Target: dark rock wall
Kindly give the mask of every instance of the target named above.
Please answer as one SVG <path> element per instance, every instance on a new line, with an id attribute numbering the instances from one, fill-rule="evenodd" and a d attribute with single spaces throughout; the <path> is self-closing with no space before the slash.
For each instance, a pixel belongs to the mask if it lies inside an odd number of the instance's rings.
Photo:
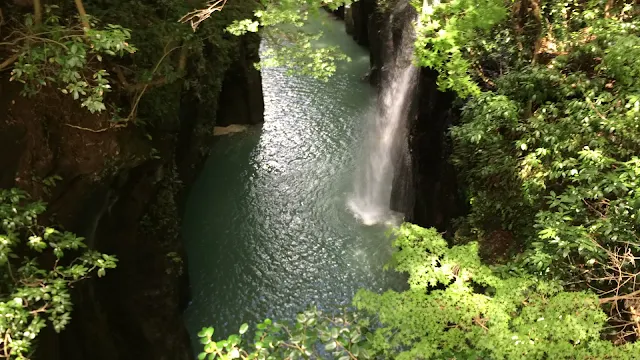
<path id="1" fill-rule="evenodd" d="M 360 0 L 343 9 L 343 18 L 345 22 L 345 30 L 358 44 L 369 47 L 370 53 L 370 68 L 369 79 L 372 84 L 376 84 L 379 82 L 381 69 L 383 64 L 384 51 L 390 48 L 383 46 L 387 38 L 384 31 L 386 15 L 378 9 L 375 0 Z"/>
<path id="2" fill-rule="evenodd" d="M 435 226 L 439 231 L 447 231 L 448 235 L 452 235 L 452 220 L 466 214 L 466 205 L 457 182 L 457 175 L 455 169 L 449 160 L 452 150 L 452 146 L 448 132 L 450 127 L 458 121 L 459 113 L 458 108 L 454 105 L 455 95 L 451 93 L 444 93 L 438 90 L 435 80 L 437 75 L 433 70 L 421 68 L 419 83 L 417 90 L 417 116 L 411 119 L 409 145 L 411 150 L 412 174 L 414 186 L 414 201 L 413 212 L 408 220 L 423 226 Z"/>
<path id="3" fill-rule="evenodd" d="M 350 19 L 349 23 L 350 23 L 352 27 L 350 33 L 356 42 L 361 45 L 367 46 L 370 44 L 369 33 L 369 17 L 375 10 L 376 4 L 376 0 L 361 0 L 351 4 L 349 13 Z"/>
<path id="4" fill-rule="evenodd" d="M 255 69 L 254 64 L 259 62 L 259 48 L 260 40 L 258 34 L 249 34 L 242 38 L 242 44 L 237 55 L 237 59 L 225 74 L 219 101 L 226 106 L 220 106 L 217 113 L 217 126 L 224 126 L 232 124 L 257 124 L 263 121 L 264 100 L 263 98 L 261 78 L 260 72 Z"/>
<path id="5" fill-rule="evenodd" d="M 225 44 L 229 62 L 212 64 L 208 72 L 221 86 L 208 89 L 212 102 L 179 82 L 163 87 L 164 94 L 177 98 L 176 106 L 165 110 L 171 115 L 156 119 L 153 126 L 111 127 L 107 116 L 93 115 L 79 108 L 79 103 L 55 90 L 45 90 L 33 99 L 20 96 L 20 84 L 9 82 L 7 73 L 0 73 L 0 188 L 20 187 L 49 203 L 46 221 L 63 227 L 85 237 L 90 247 L 119 257 L 118 268 L 108 272 L 105 278 L 86 280 L 75 287 L 73 296 L 74 308 L 71 325 L 59 335 L 52 332 L 43 333 L 35 359 L 95 360 L 138 359 L 190 360 L 194 358 L 181 314 L 189 300 L 187 265 L 180 233 L 182 203 L 186 190 L 204 161 L 217 119 L 229 123 L 253 124 L 262 121 L 263 107 L 260 73 L 253 67 L 253 61 L 258 58 L 259 36 L 250 36 L 242 39 L 232 38 Z M 44 191 L 43 178 L 57 174 L 63 178 L 51 191 Z M 219 49 L 208 48 L 211 57 L 219 55 Z M 203 70 L 194 63 L 189 69 Z"/>

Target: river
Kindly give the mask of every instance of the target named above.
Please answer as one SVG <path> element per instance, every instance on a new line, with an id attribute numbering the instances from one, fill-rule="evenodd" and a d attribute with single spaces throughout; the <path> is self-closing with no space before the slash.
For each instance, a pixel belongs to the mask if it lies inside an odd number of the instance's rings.
<path id="1" fill-rule="evenodd" d="M 183 232 L 187 245 L 193 300 L 186 313 L 186 321 L 192 336 L 204 326 L 215 326 L 217 336 L 224 336 L 236 331 L 243 322 L 254 323 L 266 318 L 291 318 L 312 303 L 330 310 L 333 306 L 348 305 L 357 288 L 365 288 L 376 291 L 402 287 L 404 283 L 400 275 L 381 269 L 391 256 L 391 245 L 384 226 L 364 226 L 348 211 L 347 200 L 353 191 L 354 175 L 365 141 L 375 100 L 375 91 L 362 77 L 369 67 L 368 52 L 353 42 L 344 32 L 344 24 L 324 14 L 312 26 L 325 32 L 322 43 L 339 46 L 353 61 L 341 63 L 336 74 L 327 82 L 300 76 L 288 76 L 282 68 L 263 69 L 263 83 L 265 102 L 265 124 L 242 133 L 218 137 L 202 172 L 191 191 L 186 210 Z"/>

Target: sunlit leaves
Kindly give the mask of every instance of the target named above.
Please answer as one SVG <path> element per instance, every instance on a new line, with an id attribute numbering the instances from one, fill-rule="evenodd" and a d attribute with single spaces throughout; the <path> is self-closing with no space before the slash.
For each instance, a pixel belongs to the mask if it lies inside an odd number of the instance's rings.
<path id="1" fill-rule="evenodd" d="M 348 57 L 336 47 L 320 47 L 313 44 L 322 37 L 322 33 L 308 33 L 303 27 L 321 6 L 329 6 L 335 8 L 349 1 L 340 1 L 312 3 L 295 1 L 273 2 L 267 2 L 265 8 L 254 11 L 254 19 L 237 20 L 228 27 L 227 31 L 235 35 L 240 35 L 250 32 L 257 32 L 260 28 L 262 37 L 266 40 L 268 47 L 262 54 L 261 62 L 257 64 L 258 68 L 269 67 L 288 67 L 288 74 L 300 74 L 326 81 L 336 70 L 339 61 L 349 61 Z"/>
<path id="2" fill-rule="evenodd" d="M 469 41 L 478 36 L 478 32 L 490 28 L 505 18 L 507 12 L 503 1 L 496 0 L 472 1 L 457 1 L 437 3 L 433 5 L 417 8 L 421 11 L 420 19 L 416 28 L 417 36 L 415 43 L 417 62 L 420 66 L 427 67 L 437 70 L 439 74 L 437 82 L 441 90 L 453 90 L 462 98 L 480 93 L 480 87 L 471 77 L 473 61 L 469 59 L 468 54 L 465 50 Z"/>
<path id="3" fill-rule="evenodd" d="M 640 255 L 638 219 L 640 178 L 637 159 L 640 152 L 640 128 L 638 86 L 639 21 L 625 12 L 632 8 L 621 3 L 612 8 L 604 2 L 552 2 L 543 2 L 539 17 L 510 14 L 510 23 L 488 32 L 477 32 L 468 45 L 465 59 L 478 65 L 476 75 L 492 88 L 467 102 L 460 121 L 451 131 L 454 147 L 453 159 L 472 203 L 471 211 L 464 221 L 489 244 L 492 240 L 490 234 L 496 229 L 507 230 L 520 250 L 519 264 L 540 276 L 554 277 L 575 285 L 571 288 L 594 289 L 603 296 L 609 293 L 632 294 L 638 290 L 636 265 L 625 260 Z M 545 25 L 539 32 L 523 33 L 517 24 L 534 25 L 539 22 Z M 515 41 L 500 43 L 501 38 Z"/>
<path id="4" fill-rule="evenodd" d="M 212 338 L 214 328 L 204 328 L 198 334 L 204 351 L 199 354 L 199 359 L 231 359 L 235 358 L 250 359 L 300 359 L 315 358 L 350 359 L 359 358 L 368 359 L 370 346 L 365 341 L 364 333 L 368 324 L 367 320 L 360 320 L 356 314 L 346 313 L 340 316 L 333 314 L 326 314 L 314 308 L 297 315 L 295 322 L 278 322 L 267 319 L 255 326 L 253 341 L 248 341 L 242 336 L 250 330 L 248 324 L 243 324 L 240 328 L 239 335 L 232 334 L 227 339 L 215 342 Z"/>
<path id="5" fill-rule="evenodd" d="M 27 27 L 26 31 L 34 33 L 22 45 L 21 53 L 13 67 L 10 80 L 24 83 L 23 95 L 32 96 L 38 93 L 45 86 L 56 86 L 63 94 L 68 94 L 75 100 L 81 101 L 81 106 L 94 113 L 106 110 L 104 99 L 105 94 L 111 90 L 109 75 L 100 65 L 104 56 L 122 56 L 136 51 L 135 47 L 128 43 L 131 35 L 129 30 L 116 25 L 107 24 L 103 29 L 95 28 L 80 32 L 72 26 L 66 26 L 48 18 L 45 22 L 45 28 L 36 33 L 34 28 Z M 46 16 L 57 18 L 49 7 Z"/>
<path id="6" fill-rule="evenodd" d="M 395 244 L 398 248 L 395 267 L 408 273 L 410 289 L 403 292 L 388 291 L 381 295 L 362 290 L 356 295 L 355 304 L 359 309 L 381 323 L 367 339 L 372 349 L 384 359 L 441 359 L 445 353 L 447 358 L 528 359 L 550 358 L 559 359 L 590 358 L 605 352 L 611 358 L 623 358 L 639 350 L 638 344 L 615 348 L 609 341 L 599 339 L 608 316 L 600 309 L 597 297 L 592 293 L 564 292 L 558 282 L 543 280 L 507 266 L 491 269 L 480 261 L 475 243 L 447 248 L 442 237 L 433 229 L 428 230 L 409 224 L 404 224 L 397 232 Z M 434 258 L 425 264 L 425 256 Z"/>
<path id="7" fill-rule="evenodd" d="M 0 300 L 0 333 L 4 335 L 0 339 L 0 356 L 12 359 L 26 359 L 33 350 L 33 343 L 40 332 L 49 321 L 55 331 L 61 331 L 70 322 L 72 306 L 70 288 L 73 283 L 88 277 L 95 271 L 100 276 L 105 274 L 106 270 L 114 268 L 116 264 L 115 257 L 87 250 L 82 238 L 78 237 L 71 233 L 40 225 L 36 219 L 45 210 L 44 203 L 30 201 L 25 193 L 19 190 L 0 190 L 0 266 L 8 270 L 1 275 Z M 39 255 L 45 253 L 53 256 L 54 262 L 49 267 L 41 264 Z M 22 243 L 26 244 L 31 251 L 20 251 L 19 257 L 17 250 Z"/>
<path id="8" fill-rule="evenodd" d="M 271 28 L 271 31 L 265 39 L 269 47 L 262 54 L 262 60 L 258 65 L 259 68 L 266 67 L 286 67 L 289 74 L 300 74 L 320 79 L 326 81 L 337 70 L 337 64 L 341 61 L 349 61 L 349 58 L 345 55 L 336 47 L 328 47 L 320 48 L 314 45 L 314 42 L 321 38 L 322 33 L 312 34 L 308 34 L 299 30 L 295 32 L 289 33 Z"/>

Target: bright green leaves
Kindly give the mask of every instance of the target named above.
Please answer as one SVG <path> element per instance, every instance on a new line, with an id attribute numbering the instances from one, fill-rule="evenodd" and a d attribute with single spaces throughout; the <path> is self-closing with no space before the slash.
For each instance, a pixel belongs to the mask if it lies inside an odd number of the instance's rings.
<path id="1" fill-rule="evenodd" d="M 611 291 L 617 294 L 635 294 L 638 289 L 638 274 L 632 259 L 640 254 L 638 221 L 640 205 L 638 155 L 640 151 L 640 108 L 637 58 L 640 50 L 638 17 L 629 16 L 630 5 L 618 3 L 612 8 L 604 2 L 570 3 L 548 1 L 540 3 L 540 12 L 512 12 L 508 22 L 501 22 L 488 31 L 477 28 L 462 52 L 464 59 L 475 66 L 477 80 L 492 90 L 475 96 L 465 104 L 460 123 L 451 129 L 454 149 L 453 159 L 473 206 L 465 221 L 490 249 L 493 232 L 507 231 L 520 251 L 519 264 L 538 275 L 560 279 L 568 283 L 584 284 L 605 298 Z M 424 27 L 433 34 L 444 28 L 441 18 Z M 457 34 L 446 29 L 434 43 Z M 612 322 L 625 323 L 614 314 Z"/>
<path id="2" fill-rule="evenodd" d="M 92 53 L 98 54 L 103 53 L 107 55 L 120 57 L 135 52 L 137 49 L 128 43 L 131 37 L 131 33 L 130 30 L 118 25 L 108 24 L 102 29 L 91 29 L 87 30 L 85 35 L 88 39 L 90 49 Z"/>
<path id="3" fill-rule="evenodd" d="M 58 21 L 51 21 L 50 17 L 54 17 L 52 8 L 47 8 L 47 14 L 48 18 L 43 28 L 36 29 L 29 26 L 24 31 L 28 33 L 28 41 L 20 42 L 21 49 L 19 57 L 13 67 L 11 80 L 20 82 L 24 84 L 23 95 L 32 96 L 38 93 L 45 86 L 56 86 L 63 94 L 68 94 L 75 100 L 81 101 L 81 106 L 94 113 L 106 110 L 104 99 L 105 94 L 111 90 L 108 74 L 101 64 L 105 56 L 122 56 L 136 51 L 135 47 L 129 44 L 130 34 L 129 30 L 116 25 L 106 25 L 103 29 L 95 28 L 83 32 L 72 26 L 61 25 Z"/>
<path id="4" fill-rule="evenodd" d="M 336 47 L 326 47 L 320 48 L 313 44 L 322 37 L 322 33 L 309 34 L 299 30 L 289 33 L 279 29 L 271 29 L 269 33 L 263 35 L 268 45 L 261 55 L 262 59 L 257 68 L 268 67 L 287 67 L 287 74 L 300 74 L 316 78 L 325 81 L 337 70 L 337 64 L 341 61 L 349 61 L 351 60 Z"/>
<path id="5" fill-rule="evenodd" d="M 100 276 L 105 274 L 106 270 L 114 268 L 116 264 L 115 257 L 88 250 L 82 239 L 69 232 L 63 232 L 38 224 L 37 218 L 45 209 L 44 204 L 37 202 L 30 202 L 26 194 L 18 189 L 0 190 L 0 266 L 8 270 L 1 275 L 2 286 L 0 288 L 0 334 L 4 334 L 0 339 L 0 356 L 19 359 L 25 359 L 33 351 L 33 341 L 48 321 L 57 332 L 61 331 L 70 322 L 72 306 L 70 288 L 72 284 L 89 276 L 95 271 Z M 43 253 L 51 254 L 54 261 L 51 266 L 43 266 L 39 255 Z M 21 251 L 19 257 L 16 251 L 23 242 L 33 251 Z M 67 256 L 72 252 L 75 256 Z"/>
<path id="6" fill-rule="evenodd" d="M 415 45 L 417 61 L 420 66 L 432 68 L 438 71 L 438 84 L 441 90 L 453 90 L 462 98 L 480 93 L 480 88 L 471 76 L 473 61 L 469 59 L 469 42 L 480 35 L 480 31 L 487 30 L 504 19 L 507 12 L 503 1 L 495 0 L 473 1 L 464 0 L 458 1 L 438 3 L 435 5 L 417 6 L 421 14 L 416 30 L 417 34 Z"/>
<path id="7" fill-rule="evenodd" d="M 260 25 L 259 22 L 248 19 L 244 19 L 236 21 L 231 25 L 227 29 L 227 31 L 236 36 L 240 36 L 248 32 L 257 32 Z"/>
<path id="8" fill-rule="evenodd" d="M 314 17 L 323 6 L 334 9 L 351 2 L 347 0 L 327 1 L 310 1 L 288 0 L 286 1 L 264 1 L 259 9 L 253 12 L 253 17 L 234 21 L 226 28 L 227 32 L 237 36 L 260 31 L 261 36 L 267 44 L 267 48 L 261 55 L 261 61 L 255 66 L 259 69 L 266 67 L 287 67 L 289 74 L 299 74 L 316 78 L 325 81 L 336 71 L 337 63 L 341 61 L 351 61 L 338 47 L 317 46 L 317 42 L 322 36 L 321 32 L 308 32 L 304 29 L 310 18 Z M 204 9 L 200 12 L 206 13 Z"/>
<path id="9" fill-rule="evenodd" d="M 349 61 L 349 58 L 336 47 L 322 47 L 314 45 L 322 36 L 322 32 L 308 33 L 304 28 L 310 17 L 316 16 L 315 12 L 322 6 L 328 5 L 324 2 L 318 2 L 314 4 L 306 2 L 293 1 L 267 2 L 265 8 L 254 11 L 254 18 L 234 21 L 226 30 L 235 35 L 240 35 L 250 32 L 256 32 L 260 29 L 262 37 L 266 41 L 267 49 L 261 54 L 262 60 L 257 64 L 258 68 L 269 67 L 288 67 L 288 74 L 300 74 L 320 79 L 325 81 L 336 71 L 337 63 L 341 61 Z M 329 6 L 337 7 L 346 2 L 338 1 L 328 3 Z"/>
<path id="10" fill-rule="evenodd" d="M 614 348 L 607 340 L 599 340 L 608 316 L 600 309 L 597 297 L 592 293 L 564 292 L 558 283 L 538 279 L 507 267 L 492 269 L 480 262 L 475 243 L 448 248 L 434 229 L 425 229 L 405 223 L 396 233 L 398 237 L 395 242 L 399 256 L 395 256 L 396 268 L 408 273 L 410 289 L 403 292 L 389 291 L 381 295 L 362 290 L 356 296 L 354 302 L 356 307 L 381 323 L 368 338 L 369 345 L 381 358 L 396 359 L 435 359 L 446 358 L 537 359 L 543 358 L 564 359 L 585 358 L 606 351 L 611 353 L 596 358 L 626 358 L 639 349 L 636 345 Z M 425 252 L 430 260 L 425 263 Z M 575 357 L 578 352 L 584 357 Z"/>
<path id="11" fill-rule="evenodd" d="M 640 66 L 636 60 L 640 55 L 640 41 L 637 35 L 619 35 L 612 41 L 610 46 L 606 48 L 602 63 L 598 69 L 604 71 L 622 85 L 640 92 Z"/>
<path id="12" fill-rule="evenodd" d="M 366 343 L 365 337 L 367 321 L 361 321 L 354 313 L 346 313 L 341 316 L 325 314 L 315 308 L 310 309 L 297 315 L 295 322 L 277 322 L 267 319 L 255 326 L 253 341 L 245 342 L 243 335 L 247 333 L 249 329 L 248 324 L 243 324 L 240 328 L 239 335 L 232 335 L 225 340 L 216 342 L 212 340 L 213 328 L 206 328 L 198 333 L 201 342 L 204 346 L 204 351 L 199 355 L 199 359 L 303 359 L 314 358 L 349 359 L 367 359 L 371 358 L 370 346 Z"/>

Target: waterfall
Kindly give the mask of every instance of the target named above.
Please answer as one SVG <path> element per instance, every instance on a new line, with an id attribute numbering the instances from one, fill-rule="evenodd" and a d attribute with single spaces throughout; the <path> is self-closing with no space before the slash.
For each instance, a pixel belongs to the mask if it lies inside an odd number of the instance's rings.
<path id="1" fill-rule="evenodd" d="M 406 149 L 407 137 L 407 120 L 412 100 L 418 72 L 417 68 L 412 64 L 414 35 L 411 21 L 406 21 L 400 37 L 400 43 L 395 47 L 393 32 L 389 25 L 389 42 L 396 50 L 392 60 L 385 67 L 385 75 L 381 82 L 381 89 L 376 109 L 371 123 L 360 169 L 356 173 L 354 190 L 348 201 L 348 205 L 351 210 L 364 224 L 369 225 L 380 223 L 395 223 L 400 215 L 391 210 L 391 200 L 394 176 L 402 160 L 402 149 Z M 393 24 L 392 16 L 389 24 Z"/>

